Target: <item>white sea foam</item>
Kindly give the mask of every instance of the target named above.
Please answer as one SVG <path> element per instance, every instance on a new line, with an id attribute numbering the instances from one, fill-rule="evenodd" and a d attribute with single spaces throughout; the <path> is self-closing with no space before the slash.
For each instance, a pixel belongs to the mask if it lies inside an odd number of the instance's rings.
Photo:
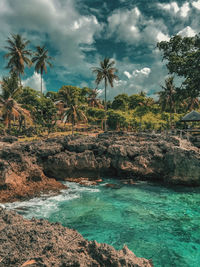
<path id="1" fill-rule="evenodd" d="M 17 212 L 22 213 L 25 217 L 29 218 L 34 217 L 40 217 L 42 213 L 42 218 L 48 218 L 52 211 L 54 212 L 59 209 L 59 204 L 62 202 L 66 201 L 70 201 L 74 199 L 80 198 L 82 193 L 87 192 L 95 193 L 100 191 L 99 189 L 85 186 L 82 186 L 76 183 L 68 182 L 64 182 L 64 184 L 69 188 L 67 189 L 61 190 L 61 194 L 54 196 L 50 196 L 46 194 L 45 194 L 40 197 L 34 198 L 27 201 L 9 203 L 2 205 L 4 207 L 8 209 L 16 210 Z"/>

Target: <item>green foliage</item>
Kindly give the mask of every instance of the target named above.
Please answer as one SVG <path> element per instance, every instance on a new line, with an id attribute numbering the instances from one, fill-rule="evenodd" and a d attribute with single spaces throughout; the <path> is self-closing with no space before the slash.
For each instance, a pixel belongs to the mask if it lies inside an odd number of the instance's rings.
<path id="1" fill-rule="evenodd" d="M 163 53 L 163 59 L 167 60 L 167 66 L 169 73 L 173 74 L 177 74 L 179 76 L 184 78 L 184 83 L 183 81 L 182 87 L 190 93 L 190 96 L 193 96 L 195 98 L 199 96 L 200 92 L 200 70 L 199 66 L 200 58 L 200 35 L 196 35 L 195 37 L 186 37 L 182 38 L 181 36 L 177 35 L 173 37 L 168 41 L 163 41 L 157 44 L 157 46 Z"/>
<path id="2" fill-rule="evenodd" d="M 143 117 L 144 115 L 148 113 L 149 109 L 146 105 L 138 105 L 135 110 L 134 114 L 139 117 Z"/>
<path id="3" fill-rule="evenodd" d="M 17 34 L 12 34 L 11 37 L 8 38 L 7 41 L 8 46 L 4 47 L 8 50 L 8 52 L 4 57 L 9 59 L 7 66 L 11 73 L 16 73 L 20 80 L 20 74 L 24 74 L 24 72 L 25 64 L 29 66 L 31 65 L 31 61 L 29 57 L 32 55 L 31 51 L 26 49 L 26 48 L 29 43 L 29 41 L 24 39 L 21 35 Z"/>
<path id="4" fill-rule="evenodd" d="M 105 118 L 105 110 L 103 109 L 96 108 L 92 107 L 88 107 L 90 108 L 87 108 L 86 115 L 88 119 L 88 122 L 97 124 L 101 124 L 102 122 Z"/>
<path id="5" fill-rule="evenodd" d="M 9 98 L 16 98 L 19 93 L 20 89 L 19 84 L 19 79 L 16 73 L 12 72 L 10 76 L 4 76 L 2 82 L 1 89 L 2 87 L 1 97 L 5 100 L 7 100 Z"/>
<path id="6" fill-rule="evenodd" d="M 87 122 L 87 118 L 85 114 L 81 108 L 79 107 L 81 106 L 71 104 L 66 110 L 64 114 L 64 115 L 63 121 L 64 123 L 68 121 L 69 122 L 72 124 L 72 135 L 74 132 L 74 125 L 79 122 L 82 121 Z"/>
<path id="7" fill-rule="evenodd" d="M 49 132 L 53 128 L 55 124 L 57 119 L 56 117 L 57 111 L 55 106 L 53 102 L 50 98 L 47 98 L 35 90 L 29 87 L 25 87 L 18 98 L 18 102 L 22 104 L 22 108 L 23 107 L 30 111 L 37 128 L 43 127 L 43 128 L 48 130 Z"/>
<path id="8" fill-rule="evenodd" d="M 59 99 L 62 99 L 68 106 L 72 105 L 76 105 L 78 101 L 81 101 L 82 99 L 82 92 L 81 88 L 75 87 L 76 86 L 64 85 L 66 86 L 62 86 L 60 90 L 58 91 L 58 95 Z"/>
<path id="9" fill-rule="evenodd" d="M 49 133 L 54 126 L 56 122 L 56 109 L 52 100 L 44 97 L 40 97 L 38 100 L 38 101 L 35 108 L 36 108 L 34 115 L 35 122 L 43 127 L 47 128 Z"/>
<path id="10" fill-rule="evenodd" d="M 36 107 L 39 101 L 40 95 L 37 91 L 29 87 L 23 87 L 21 91 L 17 98 L 17 101 L 25 108 L 29 110 L 34 114 L 35 110 L 36 111 L 35 107 Z"/>
<path id="11" fill-rule="evenodd" d="M 129 98 L 127 94 L 120 94 L 115 97 L 113 102 L 112 103 L 112 109 L 117 110 L 117 109 L 120 110 L 124 111 L 128 109 L 129 103 Z"/>
<path id="12" fill-rule="evenodd" d="M 137 106 L 145 103 L 146 97 L 144 94 L 134 94 L 130 96 L 129 99 L 129 108 L 131 109 L 135 109 Z"/>
<path id="13" fill-rule="evenodd" d="M 48 48 L 47 50 L 45 46 L 42 47 L 38 46 L 36 48 L 36 52 L 34 53 L 34 57 L 32 59 L 32 63 L 35 63 L 35 71 L 39 73 L 40 73 L 41 77 L 41 94 L 42 92 L 42 78 L 43 72 L 47 73 L 47 66 L 48 64 L 51 68 L 52 66 L 52 65 L 50 61 L 51 59 L 52 61 L 52 57 L 48 56 Z"/>
<path id="14" fill-rule="evenodd" d="M 92 72 L 96 74 L 96 81 L 95 81 L 97 86 L 103 81 L 104 81 L 105 91 L 105 111 L 107 111 L 107 87 L 109 84 L 112 88 L 114 84 L 114 81 L 119 79 L 117 75 L 115 74 L 118 70 L 114 67 L 115 63 L 115 61 L 108 58 L 105 58 L 104 60 L 100 62 L 100 67 L 94 67 Z M 105 119 L 105 131 L 107 131 L 107 122 Z"/>
<path id="15" fill-rule="evenodd" d="M 46 94 L 46 97 L 49 98 L 54 102 L 59 99 L 59 97 L 58 92 L 50 91 L 49 90 Z"/>
<path id="16" fill-rule="evenodd" d="M 87 115 L 94 118 L 100 119 L 104 119 L 105 117 L 105 110 L 91 107 L 87 109 Z"/>
<path id="17" fill-rule="evenodd" d="M 159 102 L 160 105 L 162 110 L 164 111 L 175 112 L 176 108 L 176 91 L 175 87 L 173 83 L 174 77 L 170 76 L 165 81 L 165 86 L 162 86 L 163 91 L 158 92 L 159 98 L 158 102 Z"/>
<path id="18" fill-rule="evenodd" d="M 4 129 L 5 127 L 3 123 L 0 123 L 0 135 L 3 135 L 4 133 Z"/>
<path id="19" fill-rule="evenodd" d="M 87 87 L 83 87 L 80 92 L 79 102 L 80 101 L 82 103 L 86 103 L 87 102 L 87 98 L 92 94 L 93 90 L 92 89 Z"/>
<path id="20" fill-rule="evenodd" d="M 109 110 L 107 113 L 107 122 L 109 127 L 114 130 L 118 129 L 122 127 L 123 128 L 128 126 L 128 122 L 127 121 L 126 116 L 125 116 L 121 113 L 113 110 Z"/>

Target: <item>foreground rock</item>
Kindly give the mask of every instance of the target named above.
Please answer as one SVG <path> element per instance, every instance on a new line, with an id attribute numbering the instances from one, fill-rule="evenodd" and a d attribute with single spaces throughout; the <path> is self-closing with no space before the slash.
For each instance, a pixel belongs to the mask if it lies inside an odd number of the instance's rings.
<path id="1" fill-rule="evenodd" d="M 35 267 L 37 266 L 44 267 L 57 266 L 55 267 L 74 266 L 86 267 L 90 266 L 99 267 L 97 266 L 106 267 L 110 266 L 117 267 L 123 266 L 146 267 L 154 266 L 147 259 L 137 257 L 125 246 L 122 250 L 117 251 L 112 247 L 106 244 L 100 244 L 95 241 L 87 241 L 76 231 L 64 227 L 57 223 L 52 224 L 44 220 L 38 220 L 32 219 L 31 221 L 23 219 L 23 217 L 12 212 L 0 208 L 0 266 L 18 267 L 27 266 Z"/>
<path id="2" fill-rule="evenodd" d="M 76 178 L 85 177 L 92 180 L 107 176 L 110 177 L 116 177 L 135 180 L 139 179 L 156 180 L 173 184 L 194 185 L 200 185 L 200 150 L 188 142 L 177 137 L 166 137 L 161 135 L 139 134 L 133 134 L 105 133 L 97 137 L 75 136 L 60 137 L 38 141 L 21 143 L 17 142 L 12 143 L 0 142 L 0 202 L 6 201 L 6 196 L 9 196 L 8 201 L 15 200 L 17 198 L 29 197 L 37 193 L 41 188 L 49 190 L 55 190 L 63 188 L 63 185 L 57 181 L 68 178 Z"/>

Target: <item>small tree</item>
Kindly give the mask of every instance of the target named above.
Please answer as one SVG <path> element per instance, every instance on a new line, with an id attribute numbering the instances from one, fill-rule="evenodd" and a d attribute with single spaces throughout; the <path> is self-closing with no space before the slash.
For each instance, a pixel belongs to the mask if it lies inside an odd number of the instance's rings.
<path id="1" fill-rule="evenodd" d="M 20 88 L 18 82 L 19 80 L 17 74 L 13 72 L 10 77 L 3 77 L 3 81 L 1 83 L 2 93 L 1 91 L 0 100 L 1 114 L 3 118 L 5 127 L 6 130 L 8 127 L 9 131 L 11 127 L 11 123 L 12 119 L 18 119 L 19 123 L 19 132 L 21 129 L 23 121 L 25 126 L 25 120 L 29 120 L 30 124 L 32 122 L 30 112 L 22 107 L 15 99 L 19 93 L 20 89 L 21 91 L 21 86 Z"/>
<path id="2" fill-rule="evenodd" d="M 129 103 L 129 98 L 127 94 L 121 94 L 117 95 L 114 99 L 113 103 L 112 104 L 112 109 L 117 109 L 122 110 L 124 111 L 128 109 Z"/>
<path id="3" fill-rule="evenodd" d="M 83 111 L 81 110 L 79 106 L 74 104 L 75 105 L 71 104 L 70 105 L 66 110 L 64 114 L 63 122 L 66 123 L 66 121 L 71 122 L 72 126 L 72 136 L 74 133 L 74 127 L 76 123 L 80 121 L 84 121 L 87 122 L 87 118 Z"/>

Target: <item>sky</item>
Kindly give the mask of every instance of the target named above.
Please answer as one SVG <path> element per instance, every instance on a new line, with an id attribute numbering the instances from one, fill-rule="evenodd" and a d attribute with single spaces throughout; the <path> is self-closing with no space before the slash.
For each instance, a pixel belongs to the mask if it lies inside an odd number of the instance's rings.
<path id="1" fill-rule="evenodd" d="M 100 61 L 107 57 L 115 60 L 118 71 L 119 81 L 115 82 L 114 88 L 108 88 L 108 98 L 112 99 L 120 93 L 135 94 L 143 91 L 154 98 L 156 92 L 160 91 L 168 72 L 162 59 L 162 54 L 156 47 L 157 42 L 168 40 L 173 36 L 177 34 L 191 37 L 200 32 L 200 0 L 181 1 L 153 0 L 13 0 L 0 0 L 0 56 L 1 60 L 0 69 L 0 79 L 10 72 L 5 68 L 6 60 L 2 57 L 6 52 L 6 39 L 12 34 L 21 34 L 25 39 L 30 40 L 29 48 L 33 50 L 36 45 L 46 45 L 49 51 L 49 55 L 53 57 L 53 68 L 48 68 L 48 73 L 44 75 L 43 84 L 46 91 L 57 91 L 64 85 L 95 88 L 95 77 L 90 68 L 98 66 Z M 22 79 L 24 85 L 40 91 L 40 75 L 34 72 L 34 67 L 25 69 L 25 74 Z M 98 86 L 100 97 L 104 94 L 103 83 Z"/>

